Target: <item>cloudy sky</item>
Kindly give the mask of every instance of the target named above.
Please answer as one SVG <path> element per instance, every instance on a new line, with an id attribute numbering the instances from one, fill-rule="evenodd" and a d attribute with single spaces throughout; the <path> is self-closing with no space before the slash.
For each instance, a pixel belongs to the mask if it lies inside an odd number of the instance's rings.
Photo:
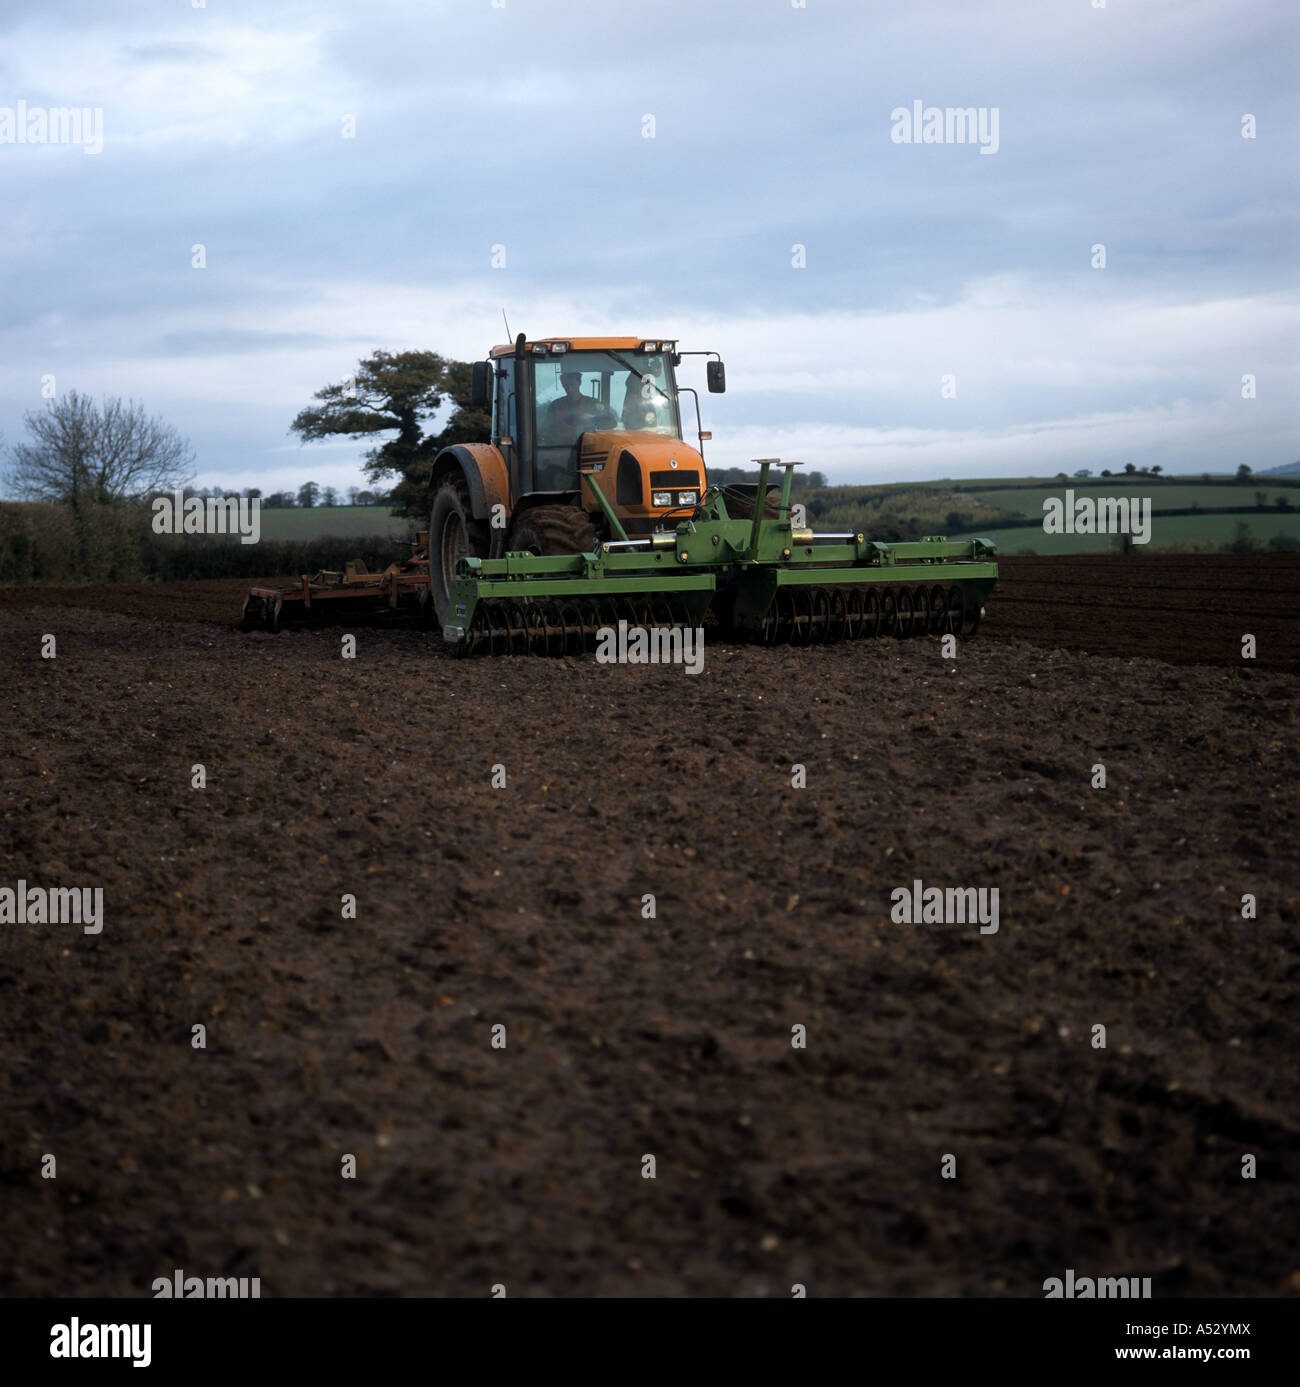
<path id="1" fill-rule="evenodd" d="M 50 376 L 53 389 L 137 397 L 192 438 L 199 485 L 357 484 L 363 443 L 299 446 L 287 426 L 316 390 L 375 349 L 425 348 L 470 360 L 504 337 L 501 310 L 528 335 L 666 334 L 726 359 L 728 394 L 703 397 L 715 464 L 798 457 L 841 481 L 1025 474 L 1159 462 L 1168 471 L 1263 469 L 1300 458 L 1299 8 L 1286 0 L 1022 0 L 448 0 L 204 0 L 48 0 L 0 7 L 0 430 L 12 444 Z M 18 106 L 102 108 L 102 148 L 16 141 Z M 902 143 L 899 107 L 983 109 L 997 143 Z M 684 381 L 703 388 L 703 366 L 686 363 Z"/>

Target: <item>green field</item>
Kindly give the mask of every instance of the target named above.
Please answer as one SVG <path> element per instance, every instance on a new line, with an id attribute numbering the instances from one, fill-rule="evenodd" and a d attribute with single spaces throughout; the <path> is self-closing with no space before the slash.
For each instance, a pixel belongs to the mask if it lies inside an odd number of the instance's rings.
<path id="1" fill-rule="evenodd" d="M 1067 487 L 1078 496 L 1150 496 L 1153 511 L 1151 547 L 1174 544 L 1218 545 L 1234 540 L 1238 522 L 1248 524 L 1255 539 L 1263 543 L 1278 534 L 1300 537 L 1300 486 L 1295 479 L 1256 479 L 1207 483 L 1192 477 L 1168 480 L 1128 475 L 1090 479 L 1007 478 L 895 483 L 872 486 L 830 487 L 806 496 L 822 498 L 819 505 L 810 507 L 814 529 L 877 529 L 913 515 L 929 533 L 948 533 L 947 516 L 957 510 L 967 518 L 959 533 L 993 538 L 1005 554 L 1028 548 L 1042 554 L 1107 551 L 1114 547 L 1110 536 L 1046 535 L 1037 527 L 1002 528 L 998 522 L 1017 516 L 1039 518 L 1046 497 L 1062 498 Z M 397 540 L 412 534 L 418 522 L 393 515 L 386 507 L 329 507 L 264 509 L 260 515 L 264 539 L 310 541 L 327 537 L 350 538 L 387 536 Z M 1252 509 L 1257 492 L 1263 492 L 1271 506 L 1279 496 L 1291 497 L 1295 513 L 1260 513 Z M 1232 510 L 1231 514 L 1162 517 L 1158 511 L 1194 507 L 1207 511 Z"/>
<path id="2" fill-rule="evenodd" d="M 360 536 L 369 537 L 383 535 L 402 539 L 415 530 L 415 521 L 395 516 L 384 506 L 303 507 L 261 509 L 261 535 L 267 540 L 309 540 L 327 536 L 346 537 Z"/>
<path id="3" fill-rule="evenodd" d="M 1114 547 L 1110 536 L 1068 534 L 1047 536 L 1040 527 L 1047 498 L 1063 500 L 1066 491 L 1094 500 L 1107 497 L 1151 500 L 1153 546 L 1185 545 L 1213 549 L 1234 542 L 1239 522 L 1249 526 L 1253 537 L 1261 546 L 1280 534 L 1294 539 L 1300 529 L 1300 486 L 1294 478 L 1224 478 L 1208 482 L 1197 476 L 1156 477 L 1127 474 L 1105 478 L 948 479 L 923 482 L 831 487 L 803 493 L 811 526 L 819 530 L 861 530 L 889 540 L 930 534 L 993 537 L 1005 554 L 1028 550 L 1044 554 L 1107 551 Z M 1167 510 L 1200 510 L 1203 514 L 1161 516 Z M 1280 498 L 1290 503 L 1294 511 L 1273 510 Z M 1007 521 L 1024 518 L 1036 524 L 1008 527 Z M 1270 510 L 1258 509 L 1261 497 Z"/>
<path id="4" fill-rule="evenodd" d="M 1119 478 L 1095 479 L 1039 481 L 1031 486 L 1011 486 L 1005 481 L 992 485 L 958 483 L 955 488 L 1003 511 L 1037 517 L 1043 514 L 1043 500 L 1048 497 L 1063 498 L 1066 489 L 1072 489 L 1076 496 L 1150 497 L 1153 511 L 1199 507 L 1204 510 L 1221 510 L 1254 506 L 1256 491 L 1263 492 L 1269 505 L 1274 504 L 1278 496 L 1285 496 L 1300 510 L 1300 490 L 1291 482 L 1264 484 L 1252 481 L 1244 484 L 1220 485 L 1189 481 L 1164 483 L 1147 479 Z"/>
<path id="5" fill-rule="evenodd" d="M 1090 479 L 1028 478 L 961 479 L 830 487 L 804 495 L 803 499 L 821 498 L 821 504 L 810 508 L 815 529 L 855 528 L 914 516 L 933 532 L 945 532 L 947 515 L 956 510 L 968 516 L 962 532 L 988 534 L 1003 520 L 1015 517 L 1041 517 L 1044 498 L 1062 497 L 1067 487 L 1084 496 L 1150 496 L 1153 512 L 1169 509 L 1235 510 L 1247 512 L 1244 516 L 1154 517 L 1154 543 L 1228 541 L 1234 537 L 1236 519 L 1245 519 L 1259 539 L 1296 531 L 1291 516 L 1274 514 L 1250 516 L 1257 492 L 1263 492 L 1271 506 L 1279 496 L 1289 496 L 1300 514 L 1300 481 L 1292 478 L 1251 478 L 1239 483 L 1227 478 L 1211 484 L 1192 477 L 1169 479 L 1122 475 Z M 399 540 L 413 533 L 418 522 L 392 515 L 385 506 L 262 509 L 262 536 L 268 540 L 311 540 L 330 536 L 342 538 L 388 536 Z M 1109 547 L 1090 536 L 1045 536 L 1041 532 L 1010 530 L 1006 539 L 1014 548 L 1027 545 L 1045 553 Z M 1032 540 L 1016 540 L 1023 533 L 1034 534 Z"/>
<path id="6" fill-rule="evenodd" d="M 1177 544 L 1220 545 L 1236 539 L 1238 523 L 1246 525 L 1254 539 L 1262 544 L 1281 534 L 1300 540 L 1300 511 L 1287 514 L 1241 511 L 1232 514 L 1164 517 L 1152 515 L 1151 540 L 1147 546 L 1134 546 L 1136 552 Z M 1036 527 L 1025 526 L 1007 529 L 974 530 L 961 537 L 976 536 L 993 540 L 1003 555 L 1013 555 L 1022 550 L 1030 550 L 1039 555 L 1116 551 L 1116 539 L 1112 536 L 1046 534 Z"/>
<path id="7" fill-rule="evenodd" d="M 1157 491 L 1161 492 L 1185 485 L 1213 493 L 1228 488 L 1242 487 L 1247 491 L 1295 488 L 1300 487 L 1300 476 L 1263 477 L 1252 474 L 1241 482 L 1232 474 L 1218 474 L 1209 482 L 1204 482 L 1202 474 L 1173 474 L 1145 475 L 1120 471 L 1109 477 L 1093 476 L 1086 478 L 1043 476 L 968 478 L 942 478 L 856 485 L 847 484 L 853 490 L 882 490 L 921 486 L 983 494 L 997 490 L 1009 493 L 1028 488 L 1046 490 L 1068 486 L 1077 489 L 1119 488 Z"/>

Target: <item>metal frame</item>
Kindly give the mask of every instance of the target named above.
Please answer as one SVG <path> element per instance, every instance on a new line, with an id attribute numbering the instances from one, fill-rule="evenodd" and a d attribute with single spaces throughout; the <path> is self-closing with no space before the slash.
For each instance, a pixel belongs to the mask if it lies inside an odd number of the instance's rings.
<path id="1" fill-rule="evenodd" d="M 721 491 L 712 489 L 692 519 L 679 522 L 674 531 L 629 541 L 599 488 L 593 488 L 617 538 L 591 553 L 549 557 L 512 552 L 499 559 L 461 559 L 442 633 L 450 643 L 467 640 L 479 602 L 563 596 L 577 599 L 630 593 L 714 594 L 726 586 L 735 587 L 734 625 L 755 631 L 781 588 L 806 586 L 907 585 L 960 584 L 964 601 L 979 606 L 997 581 L 996 547 L 986 540 L 948 541 L 943 536 L 896 544 L 870 541 L 861 533 L 843 537 L 845 542 L 790 527 L 789 515 L 794 462 L 759 458 L 760 475 L 752 519 L 730 519 Z M 769 518 L 765 501 L 770 470 L 784 468 L 778 514 Z"/>

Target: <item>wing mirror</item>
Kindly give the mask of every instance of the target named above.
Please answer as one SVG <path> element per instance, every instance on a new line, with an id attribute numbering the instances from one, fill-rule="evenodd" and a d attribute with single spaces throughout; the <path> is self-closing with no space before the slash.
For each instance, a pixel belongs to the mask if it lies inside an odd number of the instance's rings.
<path id="1" fill-rule="evenodd" d="M 492 392 L 491 376 L 493 364 L 489 361 L 475 361 L 472 367 L 471 392 L 471 408 L 487 408 L 491 406 Z"/>
<path id="2" fill-rule="evenodd" d="M 710 393 L 724 393 L 726 388 L 725 364 L 720 360 L 709 360 L 706 365 L 707 383 L 707 388 Z"/>

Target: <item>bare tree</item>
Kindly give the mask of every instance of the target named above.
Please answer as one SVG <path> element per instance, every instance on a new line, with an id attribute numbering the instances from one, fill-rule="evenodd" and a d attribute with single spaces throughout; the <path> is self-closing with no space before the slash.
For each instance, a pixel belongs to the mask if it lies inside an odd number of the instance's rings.
<path id="1" fill-rule="evenodd" d="M 150 417 L 138 403 L 110 396 L 101 402 L 72 390 L 40 411 L 28 411 L 23 418 L 30 440 L 13 446 L 9 486 L 25 499 L 71 503 L 137 500 L 159 491 L 175 489 L 186 481 L 195 456 L 188 440 L 162 419 Z"/>

